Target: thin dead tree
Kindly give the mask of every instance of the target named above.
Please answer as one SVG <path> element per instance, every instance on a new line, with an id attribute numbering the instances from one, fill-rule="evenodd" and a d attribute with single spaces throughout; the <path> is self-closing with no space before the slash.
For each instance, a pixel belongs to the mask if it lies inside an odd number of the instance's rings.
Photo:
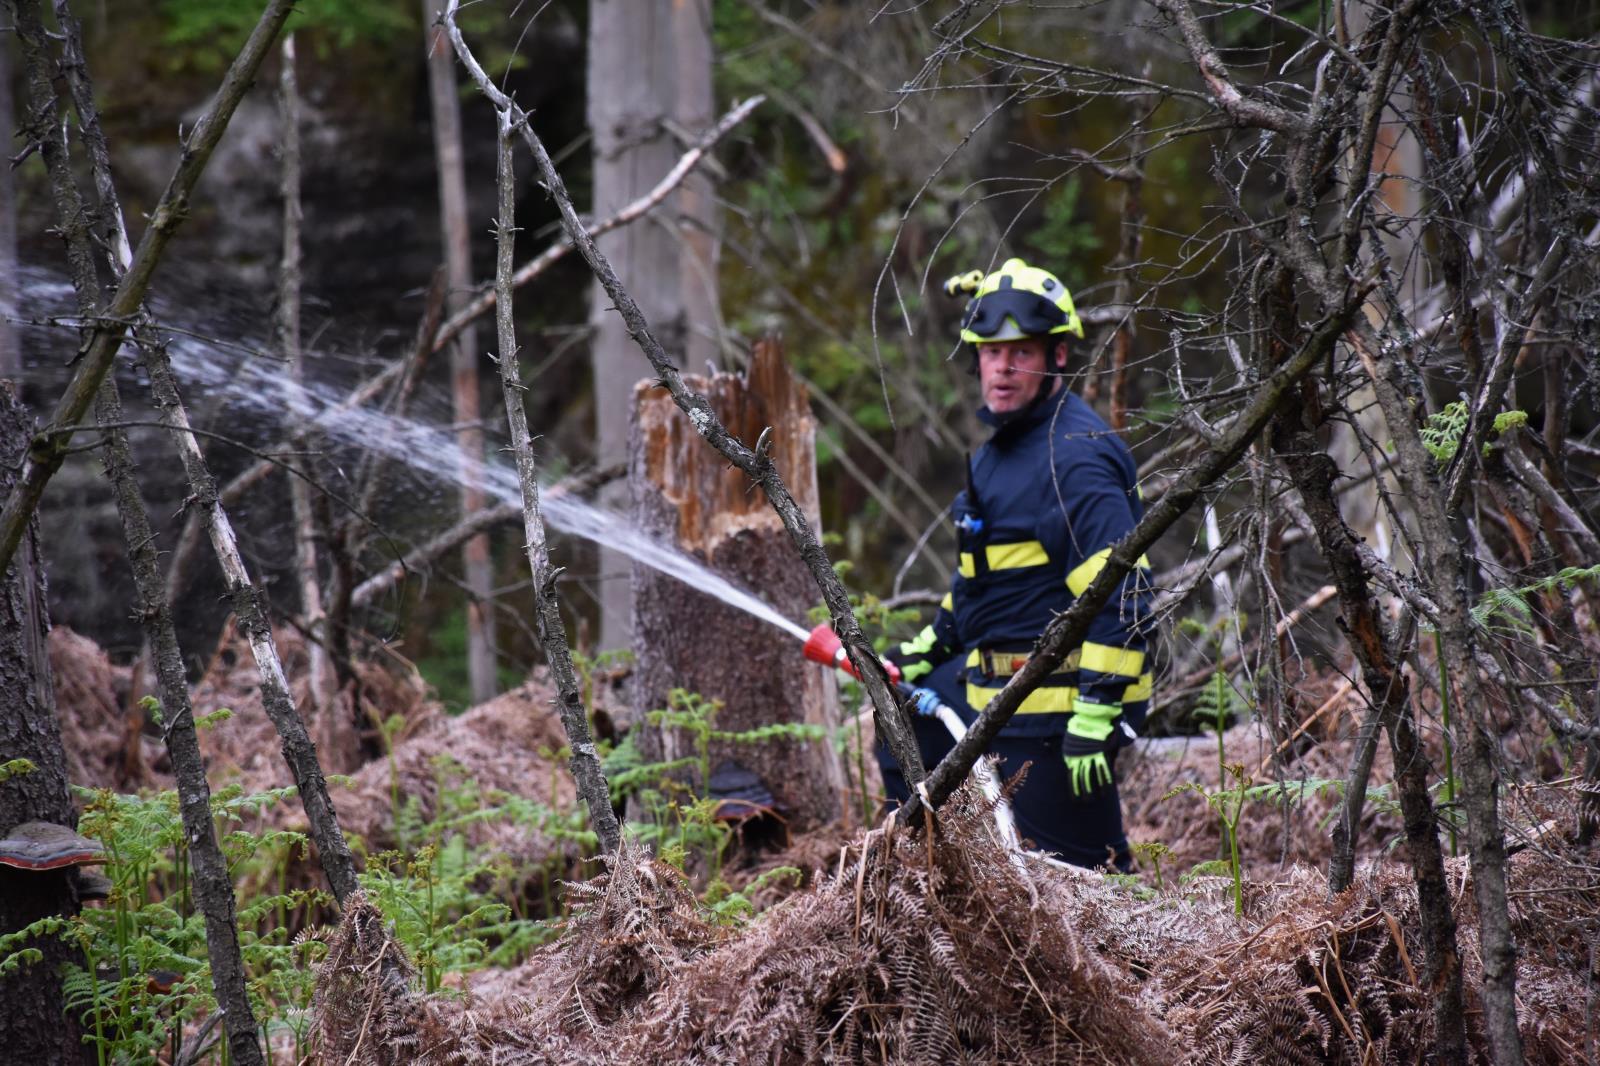
<path id="1" fill-rule="evenodd" d="M 279 99 L 281 175 L 280 189 L 283 200 L 283 228 L 276 322 L 279 347 L 289 366 L 292 379 L 302 385 L 307 374 L 301 332 L 302 242 L 303 207 L 302 196 L 301 110 L 296 67 L 297 62 L 294 33 L 285 34 L 280 49 Z M 289 483 L 295 555 L 302 615 L 315 638 L 308 645 L 310 698 L 310 712 L 320 713 L 329 697 L 329 657 L 327 651 L 311 486 L 302 478 L 291 478 Z"/>
<path id="2" fill-rule="evenodd" d="M 864 637 L 845 589 L 822 545 L 767 454 L 765 435 L 751 448 L 728 433 L 705 398 L 690 391 L 653 333 L 645 318 L 587 232 L 544 145 L 531 126 L 528 115 L 493 83 L 467 46 L 454 17 L 460 0 L 450 0 L 444 21 L 458 56 L 473 80 L 530 148 L 546 190 L 555 202 L 566 231 L 623 317 L 630 335 L 649 360 L 660 381 L 700 436 L 762 488 L 822 593 L 833 626 L 842 639 L 852 665 L 863 680 L 874 708 L 876 727 L 913 783 L 925 775 L 908 716 L 896 699 L 883 666 Z"/>
<path id="3" fill-rule="evenodd" d="M 539 637 L 557 687 L 557 709 L 568 738 L 571 753 L 568 761 L 604 853 L 615 854 L 621 842 L 621 830 L 612 805 L 610 792 L 592 739 L 566 637 L 556 586 L 560 573 L 551 563 L 539 500 L 538 465 L 528 427 L 520 373 L 512 303 L 515 235 L 515 178 L 512 157 L 512 120 L 507 110 L 497 110 L 497 182 L 498 194 L 496 280 L 497 359 L 509 430 L 521 489 L 525 549 L 532 575 Z"/>
<path id="4" fill-rule="evenodd" d="M 283 742 L 282 751 L 294 777 L 324 869 L 336 898 L 342 901 L 358 890 L 354 862 L 339 826 L 314 745 L 295 707 L 259 590 L 251 580 L 215 484 L 179 396 L 176 380 L 159 331 L 141 299 L 152 263 L 146 264 L 143 284 L 129 285 L 140 264 L 140 250 L 129 253 L 122 213 L 109 170 L 109 160 L 96 120 L 89 154 L 97 169 L 98 216 L 109 228 L 112 269 L 117 286 L 110 302 L 115 326 L 105 326 L 106 312 L 92 298 L 88 346 L 101 345 L 113 330 L 119 344 L 123 324 L 131 321 L 162 424 L 173 432 L 193 495 L 223 570 L 240 628 L 246 635 L 260 671 L 263 702 Z M 83 204 L 65 164 L 51 178 L 57 209 L 64 229 L 86 231 Z M 95 269 L 87 232 L 75 232 L 67 242 L 73 277 L 93 296 Z M 55 105 L 46 76 L 32 80 L 34 114 L 51 115 Z M 22 23 L 37 28 L 37 60 L 43 72 L 45 41 L 36 6 L 21 0 Z M 81 62 L 74 69 L 79 107 L 92 107 L 92 88 Z M 125 312 L 116 312 L 117 303 L 133 294 L 140 296 Z M 57 0 L 58 11 L 70 17 L 65 0 Z M 58 146 L 64 162 L 66 149 L 64 136 Z M 106 379 L 103 374 L 95 382 L 96 393 Z M 139 249 L 152 240 L 148 229 Z M 94 112 L 79 115 L 87 124 Z M 251 42 L 264 32 L 259 24 Z M 74 386 L 83 378 L 81 365 Z M 259 42 L 263 52 L 271 39 Z"/>
<path id="5" fill-rule="evenodd" d="M 440 227 L 449 289 L 448 308 L 458 313 L 472 290 L 471 248 L 460 100 L 451 50 L 435 27 L 443 0 L 423 0 L 429 92 L 439 191 Z M 484 487 L 484 437 L 480 422 L 479 359 L 475 330 L 469 319 L 450 346 L 451 392 L 457 444 L 462 456 L 460 473 L 460 516 L 465 518 L 484 508 L 488 500 Z M 466 541 L 461 552 L 465 585 L 469 593 L 466 612 L 468 674 L 472 701 L 481 704 L 497 693 L 496 646 L 492 602 L 492 567 L 489 536 L 482 532 Z"/>
<path id="6" fill-rule="evenodd" d="M 197 737 L 183 661 L 159 569 L 157 544 L 138 485 L 115 380 L 110 374 L 101 383 L 95 414 L 104 434 L 104 464 L 114 489 L 148 644 L 153 649 L 163 708 L 162 732 L 177 783 L 195 899 L 204 918 L 213 992 L 224 1022 L 230 1055 L 236 1062 L 263 1063 L 259 1031 L 249 999 L 237 928 L 232 880 L 213 827 L 210 790 Z M 60 66 L 67 79 L 102 210 L 100 242 L 109 276 L 117 280 L 127 268 L 131 255 L 111 175 L 110 158 L 88 76 L 80 25 L 64 0 L 55 4 L 63 44 Z M 64 127 L 53 126 L 42 148 L 58 200 L 80 314 L 86 322 L 95 319 L 101 295 L 88 214 L 72 174 Z M 39 73 L 49 64 L 46 37 L 32 10 L 18 24 L 29 69 Z"/>

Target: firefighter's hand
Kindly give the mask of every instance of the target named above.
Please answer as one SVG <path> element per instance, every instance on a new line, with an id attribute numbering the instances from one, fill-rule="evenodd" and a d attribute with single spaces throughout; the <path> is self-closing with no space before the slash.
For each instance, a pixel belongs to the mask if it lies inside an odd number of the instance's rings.
<path id="1" fill-rule="evenodd" d="M 1076 797 L 1088 796 L 1112 785 L 1112 776 L 1109 755 L 1117 749 L 1120 740 L 1115 721 L 1122 711 L 1119 705 L 1094 703 L 1080 699 L 1074 702 L 1073 712 L 1068 722 L 1062 744 L 1063 757 L 1069 772 L 1069 790 Z"/>
<path id="2" fill-rule="evenodd" d="M 923 687 L 919 687 L 912 690 L 907 697 L 907 702 L 919 717 L 935 717 L 942 702 L 939 696 L 933 690 Z"/>
<path id="3" fill-rule="evenodd" d="M 931 632 L 925 631 L 919 638 L 896 645 L 884 657 L 899 669 L 903 680 L 910 685 L 929 675 L 942 659 L 939 655 L 940 649 Z"/>

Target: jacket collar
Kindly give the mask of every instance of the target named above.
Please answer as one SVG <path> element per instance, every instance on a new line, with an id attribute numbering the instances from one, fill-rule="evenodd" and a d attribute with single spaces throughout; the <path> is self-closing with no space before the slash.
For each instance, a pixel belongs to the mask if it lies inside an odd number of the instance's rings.
<path id="1" fill-rule="evenodd" d="M 980 421 L 994 429 L 993 439 L 999 441 L 1015 438 L 1026 434 L 1036 427 L 1050 420 L 1073 393 L 1067 384 L 1063 383 L 1062 387 L 1053 394 L 1037 396 L 1028 407 L 1007 416 L 998 416 L 985 405 L 979 408 L 977 416 Z"/>

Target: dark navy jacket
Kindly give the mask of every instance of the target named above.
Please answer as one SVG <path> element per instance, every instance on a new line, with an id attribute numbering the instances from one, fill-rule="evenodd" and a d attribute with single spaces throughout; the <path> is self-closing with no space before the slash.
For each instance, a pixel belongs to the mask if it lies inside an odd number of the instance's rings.
<path id="1" fill-rule="evenodd" d="M 1054 615 L 1068 608 L 1104 566 L 1109 550 L 1142 516 L 1135 463 L 1126 445 L 1078 395 L 1064 388 L 1002 425 L 984 408 L 979 416 L 996 431 L 970 460 L 968 488 L 958 495 L 952 510 L 960 532 L 960 557 L 951 588 L 931 626 L 913 643 L 925 645 L 935 659 L 965 656 L 965 702 L 978 713 L 1013 674 Z M 1061 670 L 1027 698 L 1003 732 L 1024 737 L 1062 733 L 1074 699 L 1122 706 L 1124 719 L 1136 729 L 1142 725 L 1150 695 L 1150 674 L 1146 660 L 1150 605 L 1148 570 L 1144 565 L 1128 576 L 1092 623 L 1083 646 L 1070 653 Z"/>

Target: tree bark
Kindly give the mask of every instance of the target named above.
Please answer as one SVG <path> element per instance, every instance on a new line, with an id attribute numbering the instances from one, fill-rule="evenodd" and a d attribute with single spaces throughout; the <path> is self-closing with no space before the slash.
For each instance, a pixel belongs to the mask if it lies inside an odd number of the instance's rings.
<path id="1" fill-rule="evenodd" d="M 1434 1049 L 1442 1064 L 1466 1061 L 1465 1009 L 1456 928 L 1428 780 L 1431 770 L 1410 710 L 1410 687 L 1400 667 L 1405 652 L 1387 637 L 1354 531 L 1346 524 L 1332 489 L 1339 470 L 1333 459 L 1321 449 L 1312 430 L 1286 412 L 1278 416 L 1273 429 L 1273 447 L 1288 470 L 1316 530 L 1320 550 L 1331 571 L 1340 596 L 1344 627 L 1360 664 L 1368 696 L 1390 738 L 1409 859 L 1417 888 L 1424 943 L 1424 985 L 1433 997 Z M 1342 841 L 1336 834 L 1335 860 L 1330 869 L 1330 891 L 1341 892 L 1350 885 L 1353 873 L 1353 843 L 1360 801 L 1354 800 L 1344 821 Z"/>
<path id="2" fill-rule="evenodd" d="M 6 694 L 0 719 L 0 762 L 26 758 L 34 768 L 0 779 L 0 833 L 24 821 L 43 821 L 75 827 L 78 819 L 68 791 L 65 757 L 55 710 L 46 644 L 49 625 L 44 576 L 35 523 L 31 525 L 0 585 L 0 690 Z M 75 957 L 68 938 L 50 935 L 34 940 L 43 955 L 41 961 L 0 977 L 0 1043 L 11 1062 L 34 1063 L 88 1061 L 76 1021 L 66 1011 L 59 970 Z M 72 870 L 29 872 L 0 867 L 0 935 L 11 933 L 47 916 L 76 914 L 79 908 L 69 880 Z M 17 396 L 13 381 L 0 380 L 0 491 L 10 489 L 33 432 L 32 421 Z"/>
<path id="3" fill-rule="evenodd" d="M 674 123 L 696 134 L 711 124 L 709 3 L 703 0 L 592 0 L 590 6 L 587 115 L 593 136 L 593 218 L 609 215 L 641 196 L 670 171 L 679 154 L 671 131 Z M 652 218 L 599 239 L 599 245 L 676 365 L 702 371 L 716 352 L 715 341 L 699 332 L 714 322 L 716 254 L 709 221 L 713 191 L 703 172 L 691 175 Z M 596 282 L 591 295 L 592 353 L 598 462 L 605 464 L 626 460 L 633 384 L 650 373 L 604 287 Z M 630 584 L 610 576 L 629 572 L 626 557 L 602 549 L 599 560 L 602 617 L 600 643 L 605 648 L 631 647 Z M 618 507 L 626 504 L 626 492 L 618 485 L 600 498 Z"/>
<path id="4" fill-rule="evenodd" d="M 0 166 L 0 378 L 16 378 L 21 367 L 21 354 L 15 330 L 10 322 L 17 310 L 19 291 L 16 231 L 16 185 L 12 166 Z M 8 34 L 6 39 L 0 40 L 0 145 L 6 145 L 8 155 L 14 148 L 14 107 L 11 82 L 11 53 Z"/>
<path id="5" fill-rule="evenodd" d="M 611 804 L 610 792 L 592 738 L 570 654 L 555 587 L 560 571 L 552 568 L 539 501 L 538 471 L 522 395 L 512 304 L 515 233 L 515 183 L 512 163 L 511 118 L 508 110 L 498 112 L 497 164 L 498 212 L 497 224 L 496 309 L 500 378 L 522 497 L 526 553 L 532 574 L 540 642 L 558 689 L 558 710 L 571 750 L 569 765 L 604 854 L 617 854 L 622 832 Z"/>
<path id="6" fill-rule="evenodd" d="M 302 226 L 300 107 L 297 79 L 295 40 L 292 32 L 284 36 L 280 50 L 279 96 L 281 175 L 280 187 L 283 200 L 283 228 L 276 325 L 280 350 L 289 365 L 292 381 L 303 386 L 305 378 L 304 353 L 301 342 Z M 314 717 L 322 712 L 331 695 L 329 688 L 330 665 L 327 649 L 311 491 L 304 478 L 289 477 L 289 484 L 301 613 L 314 639 L 308 642 L 310 705 L 307 711 Z M 336 728 L 333 715 L 327 715 L 323 722 L 329 729 Z"/>
<path id="7" fill-rule="evenodd" d="M 468 210 L 460 102 L 452 48 L 437 23 L 444 9 L 443 0 L 423 0 L 427 47 L 428 76 L 439 188 L 441 234 L 447 275 L 449 312 L 457 313 L 470 301 L 473 286 L 470 245 L 471 223 Z M 464 519 L 480 511 L 488 504 L 483 485 L 484 438 L 481 424 L 476 329 L 468 324 L 454 341 L 450 356 L 453 414 L 458 445 L 462 453 L 460 515 Z M 498 694 L 493 613 L 490 542 L 486 533 L 469 538 L 462 550 L 464 577 L 469 594 L 466 610 L 468 670 L 472 701 L 481 704 Z"/>
<path id="8" fill-rule="evenodd" d="M 107 435 L 103 461 L 113 484 L 138 598 L 137 611 L 152 651 L 161 697 L 163 738 L 173 765 L 195 899 L 204 919 L 213 990 L 222 1015 L 230 1059 L 241 1066 L 255 1066 L 264 1062 L 257 1024 L 249 1000 L 236 923 L 236 901 L 227 862 L 217 842 L 210 806 L 211 794 L 196 730 L 182 655 L 170 610 L 165 598 L 156 539 L 137 483 L 136 468 L 131 457 L 115 381 L 108 376 L 97 404 L 97 416 Z"/>
<path id="9" fill-rule="evenodd" d="M 640 565 L 633 569 L 635 635 L 634 704 L 647 758 L 666 761 L 691 754 L 682 732 L 645 725 L 644 712 L 667 707 L 671 689 L 680 687 L 724 704 L 715 721 L 718 731 L 745 731 L 772 724 L 801 723 L 832 729 L 838 720 L 835 682 L 802 658 L 793 638 L 677 580 Z M 749 493 L 746 478 L 701 444 L 693 427 L 669 397 L 645 384 L 635 388 L 628 472 L 635 524 L 652 537 L 678 546 L 736 584 L 754 590 L 786 618 L 803 619 L 816 598 L 816 590 L 786 539 L 781 521 L 761 499 Z M 788 372 L 778 341 L 758 342 L 747 373 L 686 377 L 686 386 L 707 397 L 717 415 L 735 436 L 751 440 L 770 426 L 771 455 L 810 521 L 820 520 L 815 461 L 815 426 L 804 387 Z M 714 742 L 710 767 L 727 758 L 758 774 L 774 797 L 783 815 L 797 831 L 827 822 L 837 814 L 845 780 L 831 743 L 776 740 L 757 745 Z"/>
<path id="10" fill-rule="evenodd" d="M 282 753 L 296 783 L 323 869 L 336 898 L 342 902 L 358 889 L 354 861 L 339 825 L 312 739 L 294 705 L 259 590 L 254 586 L 238 548 L 229 517 L 219 502 L 216 484 L 189 424 L 166 351 L 157 343 L 140 345 L 161 422 L 171 429 L 191 488 L 192 505 L 202 509 L 203 523 L 221 565 L 241 633 L 246 635 L 259 669 L 263 704 L 282 741 Z"/>

